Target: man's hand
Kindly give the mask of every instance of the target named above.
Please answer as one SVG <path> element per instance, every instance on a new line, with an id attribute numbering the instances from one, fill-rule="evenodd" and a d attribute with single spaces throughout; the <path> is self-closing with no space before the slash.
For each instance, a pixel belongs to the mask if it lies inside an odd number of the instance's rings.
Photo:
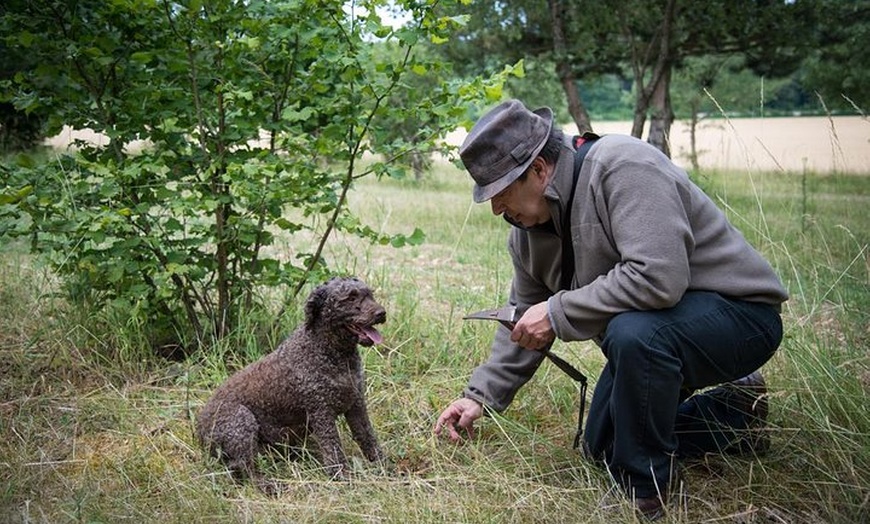
<path id="1" fill-rule="evenodd" d="M 442 428 L 447 428 L 448 432 L 447 435 L 452 442 L 457 442 L 462 438 L 457 429 L 464 429 L 470 439 L 474 437 L 474 429 L 473 424 L 475 420 L 481 417 L 483 413 L 483 409 L 482 405 L 474 400 L 467 398 L 462 398 L 455 401 L 442 412 L 437 421 L 434 429 L 434 433 L 440 436 L 442 432 Z"/>
<path id="2" fill-rule="evenodd" d="M 529 308 L 517 323 L 511 334 L 511 340 L 526 349 L 539 350 L 546 347 L 555 340 L 555 334 L 552 328 L 549 317 L 547 303 L 541 302 Z"/>

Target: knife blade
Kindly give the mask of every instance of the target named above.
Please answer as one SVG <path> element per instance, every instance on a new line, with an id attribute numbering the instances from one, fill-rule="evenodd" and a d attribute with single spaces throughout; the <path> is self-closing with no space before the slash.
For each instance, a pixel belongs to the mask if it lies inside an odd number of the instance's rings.
<path id="1" fill-rule="evenodd" d="M 516 306 L 504 306 L 506 307 L 478 311 L 467 315 L 462 319 L 479 320 L 488 320 L 497 321 L 506 327 L 511 330 L 515 327 L 516 321 Z"/>

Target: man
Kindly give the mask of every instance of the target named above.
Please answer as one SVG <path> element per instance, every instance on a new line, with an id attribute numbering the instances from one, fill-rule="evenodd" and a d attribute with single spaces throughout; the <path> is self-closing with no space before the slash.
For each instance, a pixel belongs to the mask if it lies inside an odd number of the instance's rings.
<path id="1" fill-rule="evenodd" d="M 602 460 L 642 514 L 653 519 L 662 514 L 674 458 L 723 451 L 759 452 L 766 442 L 759 428 L 767 414 L 764 382 L 757 370 L 773 355 L 783 337 L 779 305 L 789 297 L 770 265 L 752 248 L 718 208 L 679 168 L 654 147 L 629 136 L 607 135 L 593 142 L 575 179 L 575 143 L 553 125 L 553 114 L 547 107 L 531 112 L 519 101 L 508 101 L 491 110 L 477 122 L 460 148 L 461 159 L 474 180 L 474 201 L 491 203 L 493 214 L 502 215 L 511 225 L 508 246 L 515 269 L 509 299 L 522 315 L 512 330 L 499 326 L 488 360 L 474 370 L 462 397 L 442 411 L 434 431 L 458 442 L 460 429 L 473 436 L 473 422 L 483 415 L 483 406 L 499 412 L 507 408 L 520 387 L 532 377 L 553 341 L 595 340 L 607 359 L 591 399 L 583 445 L 587 456 Z M 692 396 L 693 391 L 719 384 L 725 385 Z"/>

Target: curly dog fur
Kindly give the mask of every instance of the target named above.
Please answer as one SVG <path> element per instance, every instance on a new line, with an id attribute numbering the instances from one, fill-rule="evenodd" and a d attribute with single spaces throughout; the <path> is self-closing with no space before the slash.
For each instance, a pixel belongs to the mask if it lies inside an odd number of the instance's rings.
<path id="1" fill-rule="evenodd" d="M 316 288 L 308 298 L 305 307 L 305 321 L 273 352 L 235 374 L 216 390 L 196 418 L 196 433 L 201 443 L 214 456 L 219 457 L 238 478 L 251 478 L 265 492 L 275 488 L 255 471 L 254 458 L 264 447 L 276 444 L 300 448 L 310 439 L 317 445 L 314 449 L 332 478 L 346 478 L 348 466 L 335 421 L 339 415 L 344 415 L 354 439 L 369 461 L 383 461 L 384 457 L 367 413 L 363 369 L 357 346 L 380 343 L 383 339 L 374 326 L 386 320 L 386 312 L 363 282 L 353 278 L 335 278 Z"/>

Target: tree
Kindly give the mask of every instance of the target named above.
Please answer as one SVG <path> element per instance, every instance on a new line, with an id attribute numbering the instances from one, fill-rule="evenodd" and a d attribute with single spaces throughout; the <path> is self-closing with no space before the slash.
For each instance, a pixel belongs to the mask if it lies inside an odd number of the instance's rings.
<path id="1" fill-rule="evenodd" d="M 599 3 L 580 4 L 569 0 L 481 0 L 464 7 L 470 22 L 460 30 L 458 36 L 443 47 L 442 51 L 449 60 L 468 73 L 498 70 L 502 64 L 525 60 L 531 69 L 543 64 L 553 67 L 551 74 L 561 84 L 563 100 L 567 100 L 568 111 L 580 133 L 593 130 L 579 87 L 581 82 L 593 82 L 603 75 L 620 73 L 619 55 L 613 54 L 618 47 L 601 45 L 602 41 L 615 41 L 614 20 Z"/>
<path id="2" fill-rule="evenodd" d="M 465 119 L 465 107 L 502 82 L 503 78 L 434 85 L 414 108 L 387 104 L 418 64 L 413 51 L 422 41 L 447 39 L 458 20 L 436 15 L 437 0 L 401 2 L 417 23 L 395 30 L 382 24 L 376 10 L 386 2 L 374 0 L 348 4 L 342 0 L 99 1 L 11 0 L 0 22 L 6 45 L 31 53 L 39 65 L 5 86 L 8 96 L 23 109 L 50 108 L 52 129 L 67 124 L 100 132 L 110 138 L 106 145 L 80 144 L 80 150 L 53 163 L 4 170 L 4 191 L 0 196 L 0 234 L 29 237 L 34 250 L 47 256 L 74 295 L 100 304 L 113 304 L 153 321 L 199 345 L 230 334 L 242 310 L 257 306 L 262 285 L 285 286 L 290 301 L 308 281 L 322 278 L 328 270 L 322 252 L 333 231 L 346 231 L 380 243 L 404 244 L 422 241 L 422 232 L 381 235 L 352 216 L 346 206 L 348 192 L 360 177 L 392 175 L 391 161 L 407 153 L 411 144 L 388 142 L 372 151 L 373 122 L 387 114 L 396 119 L 412 113 L 438 122 L 417 143 L 428 144 Z M 314 245 L 283 257 L 274 247 L 276 238 L 312 229 L 312 217 L 323 217 Z M 372 39 L 394 40 L 405 52 L 395 62 L 372 53 Z M 359 159 L 370 151 L 385 160 L 360 168 Z M 136 139 L 150 144 L 140 152 L 129 149 Z"/>
<path id="3" fill-rule="evenodd" d="M 756 73 L 768 76 L 784 76 L 795 70 L 813 43 L 808 37 L 816 23 L 816 3 L 812 0 L 789 2 L 766 0 L 719 1 L 688 5 L 671 0 L 612 2 L 613 12 L 621 21 L 622 42 L 618 44 L 627 51 L 634 78 L 636 99 L 632 135 L 640 137 L 649 114 L 650 118 L 648 141 L 669 155 L 668 135 L 674 118 L 670 85 L 674 70 L 680 68 L 689 58 L 709 56 L 721 57 L 740 55 L 746 58 L 746 65 Z"/>
<path id="4" fill-rule="evenodd" d="M 673 73 L 690 56 L 742 54 L 747 57 L 747 65 L 760 73 L 780 76 L 794 70 L 812 43 L 810 35 L 816 19 L 815 0 L 784 2 L 777 0 L 719 0 L 689 5 L 672 0 L 609 0 L 593 2 L 585 0 L 505 0 L 476 2 L 470 12 L 472 19 L 460 40 L 450 50 L 476 64 L 473 55 L 485 49 L 488 61 L 500 56 L 507 60 L 542 57 L 555 63 L 555 74 L 564 87 L 575 122 L 581 131 L 588 126 L 588 117 L 575 99 L 579 82 L 605 74 L 619 74 L 626 66 L 634 83 L 635 94 L 633 135 L 640 137 L 650 115 L 649 141 L 664 151 L 668 150 L 667 137 L 674 117 L 670 97 L 670 84 Z"/>
<path id="5" fill-rule="evenodd" d="M 373 145 L 378 148 L 388 146 L 402 154 L 395 158 L 395 176 L 403 176 L 402 169 L 410 168 L 416 180 L 421 180 L 431 165 L 431 150 L 436 145 L 431 143 L 430 136 L 442 125 L 442 121 L 431 119 L 432 114 L 422 110 L 419 112 L 386 112 L 377 116 L 373 123 L 371 140 Z M 391 107 L 416 107 L 421 104 L 427 104 L 430 91 L 449 79 L 453 74 L 449 64 L 433 59 L 430 49 L 422 48 L 417 52 L 414 66 L 410 74 L 405 76 L 404 83 L 405 89 L 393 90 L 385 104 Z M 392 42 L 384 42 L 376 45 L 373 51 L 385 55 L 381 60 L 397 62 L 402 60 L 406 49 Z"/>
<path id="6" fill-rule="evenodd" d="M 858 111 L 865 115 L 870 105 L 870 49 L 867 44 L 870 39 L 870 4 L 867 0 L 851 1 L 828 0 L 821 3 L 826 15 L 821 18 L 818 36 L 820 45 L 811 53 L 805 65 L 805 84 L 810 90 L 814 90 L 824 99 L 827 106 L 832 109 L 841 108 Z"/>
<path id="7" fill-rule="evenodd" d="M 18 108 L 10 101 L 0 97 L 0 153 L 32 149 L 45 136 L 43 130 L 47 115 L 39 111 L 25 111 Z M 19 72 L 34 67 L 33 57 L 8 47 L 0 38 L 0 85 L 11 83 Z M 0 17 L 9 9 L 6 5 L 0 5 Z"/>
<path id="8" fill-rule="evenodd" d="M 587 110 L 576 86 L 574 73 L 572 69 L 566 38 L 566 17 L 564 0 L 548 0 L 553 44 L 553 54 L 556 65 L 555 69 L 566 96 L 568 104 L 568 110 L 576 124 L 581 135 L 592 130 Z"/>

